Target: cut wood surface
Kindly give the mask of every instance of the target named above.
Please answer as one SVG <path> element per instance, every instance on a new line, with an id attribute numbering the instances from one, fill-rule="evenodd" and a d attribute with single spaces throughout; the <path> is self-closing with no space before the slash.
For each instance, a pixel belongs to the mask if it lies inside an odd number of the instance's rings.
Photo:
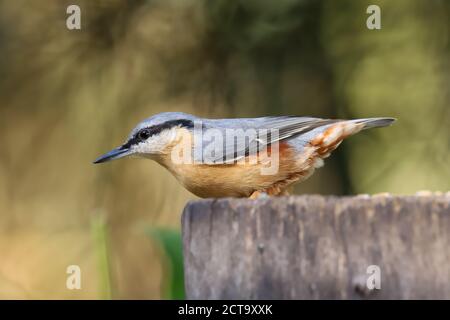
<path id="1" fill-rule="evenodd" d="M 296 196 L 253 200 L 241 199 L 215 199 L 190 202 L 185 208 L 182 218 L 186 298 L 192 299 L 450 299 L 450 193 L 413 196 L 391 196 L 387 195 L 346 197 L 322 196 Z M 371 275 L 367 268 L 372 265 L 379 266 L 381 289 L 369 289 L 366 284 Z"/>

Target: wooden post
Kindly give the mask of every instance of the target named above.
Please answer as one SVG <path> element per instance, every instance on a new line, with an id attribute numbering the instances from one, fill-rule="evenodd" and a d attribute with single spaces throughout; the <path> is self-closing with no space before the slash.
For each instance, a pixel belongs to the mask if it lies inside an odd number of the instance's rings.
<path id="1" fill-rule="evenodd" d="M 450 193 L 421 196 L 366 196 L 342 197 L 304 196 L 260 199 L 255 201 L 244 199 L 214 199 L 191 202 L 185 208 L 182 219 L 186 294 L 188 299 L 450 299 Z M 378 266 L 381 289 L 369 289 L 366 284 L 377 284 Z"/>

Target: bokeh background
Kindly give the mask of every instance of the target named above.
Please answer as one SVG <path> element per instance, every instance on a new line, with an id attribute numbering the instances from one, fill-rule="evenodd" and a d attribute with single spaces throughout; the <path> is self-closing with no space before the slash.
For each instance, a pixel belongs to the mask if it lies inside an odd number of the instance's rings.
<path id="1" fill-rule="evenodd" d="M 5 0 L 0 4 L 0 298 L 41 299 L 177 298 L 183 296 L 182 264 L 180 246 L 180 217 L 184 204 L 195 197 L 181 187 L 169 173 L 151 161 L 130 159 L 99 166 L 90 163 L 99 155 L 122 142 L 132 127 L 142 119 L 161 111 L 183 111 L 206 117 L 248 117 L 285 114 L 348 118 L 380 116 L 396 117 L 399 121 L 390 128 L 365 132 L 346 141 L 314 176 L 295 188 L 296 193 L 345 194 L 389 192 L 397 194 L 410 194 L 420 190 L 447 191 L 450 185 L 450 36 L 450 1 L 428 0 L 365 1 L 361 0 L 236 0 L 57 1 Z M 66 289 L 66 267 L 72 264 L 80 265 L 82 272 L 82 290 Z M 66 8 L 70 3 L 81 6 L 81 30 L 69 31 L 66 27 Z M 382 30 L 366 29 L 366 9 L 371 3 L 381 6 Z"/>

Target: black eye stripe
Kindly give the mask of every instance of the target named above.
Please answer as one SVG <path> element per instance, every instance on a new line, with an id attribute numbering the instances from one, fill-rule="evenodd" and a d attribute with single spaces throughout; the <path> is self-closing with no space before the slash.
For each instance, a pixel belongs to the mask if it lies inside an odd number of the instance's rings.
<path id="1" fill-rule="evenodd" d="M 173 120 L 167 121 L 161 124 L 144 128 L 140 130 L 130 139 L 121 147 L 124 148 L 128 148 L 131 146 L 139 143 L 154 135 L 158 134 L 164 130 L 179 126 L 187 128 L 193 128 L 194 126 L 193 121 L 184 119 L 180 119 L 178 120 Z"/>
<path id="2" fill-rule="evenodd" d="M 167 121 L 161 124 L 154 126 L 146 128 L 144 129 L 149 130 L 150 136 L 152 136 L 158 134 L 164 130 L 173 128 L 174 127 L 179 126 L 189 128 L 193 128 L 193 122 L 189 120 L 181 119 L 179 120 L 175 120 Z"/>

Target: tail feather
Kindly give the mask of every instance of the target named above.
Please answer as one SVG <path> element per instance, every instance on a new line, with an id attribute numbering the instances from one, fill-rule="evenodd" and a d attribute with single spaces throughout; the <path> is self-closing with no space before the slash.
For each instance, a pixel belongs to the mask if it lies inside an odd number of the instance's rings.
<path id="1" fill-rule="evenodd" d="M 373 118 L 359 119 L 355 120 L 359 123 L 363 123 L 364 125 L 363 130 L 365 129 L 381 127 L 389 126 L 394 122 L 397 120 L 394 118 L 382 117 L 380 118 Z"/>

